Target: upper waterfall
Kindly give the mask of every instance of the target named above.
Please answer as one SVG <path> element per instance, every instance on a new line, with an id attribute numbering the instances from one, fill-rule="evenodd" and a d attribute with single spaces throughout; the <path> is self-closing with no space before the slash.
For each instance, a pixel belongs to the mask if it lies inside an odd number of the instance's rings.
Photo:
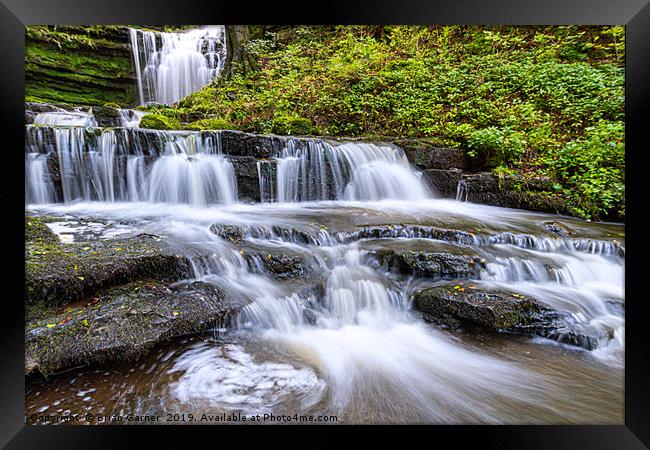
<path id="1" fill-rule="evenodd" d="M 158 32 L 130 29 L 130 36 L 134 66 L 137 78 L 139 99 L 142 105 L 151 102 L 171 104 L 200 89 L 219 73 L 223 67 L 226 53 L 225 30 L 224 26 L 209 26 L 182 32 Z"/>
<path id="2" fill-rule="evenodd" d="M 240 198 L 254 201 L 283 203 L 327 200 L 372 201 L 391 199 L 417 201 L 432 197 L 429 190 L 420 179 L 420 174 L 412 169 L 402 149 L 386 143 L 328 142 L 321 139 L 247 135 L 229 131 L 157 131 L 130 127 L 112 128 L 99 128 L 91 126 L 28 125 L 26 131 L 27 201 L 36 204 L 79 201 L 123 201 L 183 203 L 199 206 L 217 203 L 232 203 Z M 95 123 L 90 115 L 87 123 Z"/>

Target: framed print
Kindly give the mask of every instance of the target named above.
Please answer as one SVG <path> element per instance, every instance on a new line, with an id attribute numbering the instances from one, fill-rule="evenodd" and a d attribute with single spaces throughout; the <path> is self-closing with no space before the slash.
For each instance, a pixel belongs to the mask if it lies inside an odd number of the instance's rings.
<path id="1" fill-rule="evenodd" d="M 328 431 L 434 433 L 512 448 L 643 448 L 650 442 L 643 293 L 642 162 L 647 96 L 650 7 L 643 1 L 549 4 L 529 2 L 401 3 L 324 5 L 318 21 L 298 8 L 276 5 L 245 8 L 194 1 L 145 3 L 6 2 L 3 11 L 5 174 L 7 221 L 14 224 L 6 246 L 9 294 L 2 341 L 5 357 L 2 438 L 6 448 L 124 446 L 136 435 L 170 437 L 254 432 L 276 434 Z"/>

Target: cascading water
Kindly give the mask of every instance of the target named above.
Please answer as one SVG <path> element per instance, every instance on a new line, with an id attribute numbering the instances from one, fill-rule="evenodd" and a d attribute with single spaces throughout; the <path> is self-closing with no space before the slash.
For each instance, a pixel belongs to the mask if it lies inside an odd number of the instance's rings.
<path id="1" fill-rule="evenodd" d="M 34 125 L 55 126 L 66 126 L 89 127 L 96 127 L 97 123 L 94 117 L 91 113 L 77 111 L 73 112 L 62 110 L 58 111 L 39 113 L 34 119 Z"/>
<path id="2" fill-rule="evenodd" d="M 159 235 L 192 264 L 193 278 L 216 286 L 248 303 L 232 321 L 224 338 L 188 344 L 152 364 L 152 369 L 135 369 L 139 377 L 130 388 L 134 396 L 120 406 L 124 411 L 201 410 L 209 407 L 218 411 L 332 413 L 349 422 L 518 423 L 617 422 L 621 370 L 624 345 L 624 246 L 610 236 L 620 234 L 621 226 L 590 224 L 565 218 L 580 235 L 562 238 L 548 232 L 542 225 L 554 216 L 433 198 L 397 146 L 290 138 L 258 159 L 232 153 L 220 132 L 170 132 L 125 128 L 105 129 L 77 126 L 26 126 L 27 208 L 50 215 L 97 217 L 110 223 L 129 222 L 136 232 Z M 594 330 L 599 340 L 597 349 L 588 353 L 522 337 L 454 332 L 425 322 L 412 310 L 411 295 L 418 286 L 452 282 L 492 289 L 507 289 L 528 295 L 569 316 L 577 327 Z M 415 274 L 405 275 L 381 262 L 382 253 L 410 249 L 472 256 L 486 261 L 476 274 L 461 281 Z M 259 204 L 238 203 L 237 164 L 244 160 L 259 191 Z M 276 277 L 264 264 L 273 254 L 300 259 L 302 275 L 288 280 Z M 102 407 L 123 396 L 112 383 L 98 384 L 96 394 Z M 220 237 L 210 226 L 231 226 L 241 230 L 241 242 Z"/>
<path id="3" fill-rule="evenodd" d="M 301 146 L 294 140 L 289 140 L 277 160 L 277 202 L 290 202 L 334 199 L 356 201 L 373 201 L 385 199 L 400 199 L 419 200 L 431 197 L 429 191 L 419 180 L 418 176 L 411 168 L 401 148 L 362 143 L 349 143 L 334 145 L 321 141 L 309 141 Z M 268 182 L 259 188 L 264 190 L 264 198 L 273 198 L 273 193 L 267 190 Z"/>
<path id="4" fill-rule="evenodd" d="M 168 133 L 134 130 L 125 128 L 105 129 L 74 127 L 49 127 L 27 126 L 28 153 L 26 169 L 30 181 L 27 195 L 29 203 L 48 203 L 97 200 L 102 201 L 142 201 L 184 203 L 199 205 L 234 202 L 237 198 L 237 187 L 232 164 L 221 155 L 219 136 L 214 134 L 184 133 Z M 47 167 L 49 158 L 55 158 L 59 180 L 60 192 L 53 188 L 53 175 Z"/>
<path id="5" fill-rule="evenodd" d="M 152 102 L 166 104 L 174 103 L 204 86 L 222 70 L 226 55 L 225 30 L 223 26 L 209 26 L 182 32 L 172 33 L 147 31 L 136 29 L 130 29 L 130 35 L 133 59 L 138 85 L 138 92 L 141 105 Z"/>

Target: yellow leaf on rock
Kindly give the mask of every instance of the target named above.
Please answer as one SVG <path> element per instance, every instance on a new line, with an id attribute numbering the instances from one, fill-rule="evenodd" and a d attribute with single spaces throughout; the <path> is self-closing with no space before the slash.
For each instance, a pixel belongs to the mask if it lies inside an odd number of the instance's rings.
<path id="1" fill-rule="evenodd" d="M 47 328 L 53 328 L 57 325 L 55 324 L 47 324 L 47 326 L 46 324 Z"/>

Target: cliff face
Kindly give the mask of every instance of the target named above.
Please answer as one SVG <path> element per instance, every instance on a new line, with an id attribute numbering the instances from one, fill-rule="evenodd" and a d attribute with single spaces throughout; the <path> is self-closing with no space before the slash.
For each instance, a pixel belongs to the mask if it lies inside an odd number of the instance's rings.
<path id="1" fill-rule="evenodd" d="M 137 104 L 137 92 L 135 75 L 133 70 L 128 28 L 123 26 L 29 26 L 26 29 L 25 54 L 25 90 L 26 100 L 59 104 L 92 105 L 103 105 L 107 103 L 116 103 L 122 106 L 133 106 Z"/>

